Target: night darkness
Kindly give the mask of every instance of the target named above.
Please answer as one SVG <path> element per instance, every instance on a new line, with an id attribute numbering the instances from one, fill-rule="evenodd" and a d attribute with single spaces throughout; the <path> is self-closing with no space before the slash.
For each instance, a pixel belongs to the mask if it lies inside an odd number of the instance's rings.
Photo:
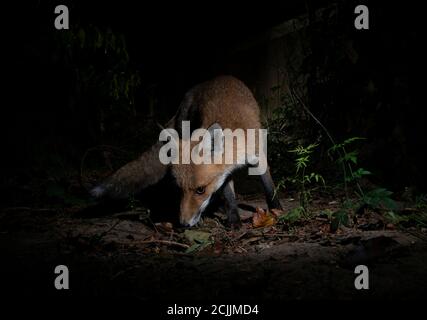
<path id="1" fill-rule="evenodd" d="M 61 299 L 87 297 L 130 298 L 145 301 L 194 302 L 219 301 L 257 304 L 272 300 L 340 298 L 349 299 L 378 299 L 425 298 L 427 279 L 424 263 L 427 256 L 427 232 L 426 136 L 423 70 L 425 62 L 423 20 L 421 8 L 407 3 L 396 5 L 368 1 L 363 3 L 369 8 L 369 30 L 354 29 L 356 0 L 294 1 L 224 3 L 214 2 L 180 3 L 39 1 L 9 10 L 18 13 L 20 24 L 10 15 L 3 43 L 8 57 L 4 67 L 4 95 L 1 114 L 2 159 L 0 241 L 3 254 L 0 280 L 11 297 L 47 296 Z M 248 86 L 260 106 L 261 122 L 269 131 L 269 164 L 283 210 L 268 210 L 259 183 L 238 173 L 236 189 L 241 225 L 228 225 L 227 215 L 213 210 L 198 226 L 187 230 L 178 225 L 180 190 L 170 172 L 158 183 L 118 200 L 113 197 L 94 199 L 87 191 L 139 156 L 157 141 L 160 128 L 175 114 L 186 92 L 196 85 L 222 75 L 233 75 Z M 367 265 L 374 280 L 369 290 L 354 290 L 354 266 Z M 67 265 L 72 278 L 69 290 L 55 290 L 55 265 Z M 61 3 L 69 8 L 69 30 L 56 30 L 54 8 Z M 304 172 L 297 170 L 297 148 L 311 146 Z M 18 285 L 9 279 L 23 274 Z"/>

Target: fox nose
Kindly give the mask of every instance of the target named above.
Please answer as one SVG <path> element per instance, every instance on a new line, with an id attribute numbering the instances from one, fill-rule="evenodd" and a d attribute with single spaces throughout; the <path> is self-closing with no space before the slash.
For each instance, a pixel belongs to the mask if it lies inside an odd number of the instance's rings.
<path id="1" fill-rule="evenodd" d="M 200 215 L 200 212 L 195 215 L 193 215 L 189 220 L 188 218 L 186 219 L 182 217 L 180 218 L 180 222 L 182 226 L 187 227 L 192 227 L 196 225 L 199 222 L 201 214 Z"/>
<path id="2" fill-rule="evenodd" d="M 191 226 L 190 222 L 185 219 L 181 218 L 180 220 L 180 224 L 184 227 L 189 227 Z"/>
<path id="3" fill-rule="evenodd" d="M 181 223 L 182 226 L 186 228 L 188 228 L 192 226 L 188 223 Z"/>

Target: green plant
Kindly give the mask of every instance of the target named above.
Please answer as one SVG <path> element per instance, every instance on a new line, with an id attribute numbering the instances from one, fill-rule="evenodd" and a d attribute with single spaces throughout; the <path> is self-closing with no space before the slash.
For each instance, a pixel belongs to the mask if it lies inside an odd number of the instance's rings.
<path id="1" fill-rule="evenodd" d="M 298 146 L 294 149 L 288 152 L 295 154 L 294 165 L 295 170 L 293 177 L 289 177 L 285 179 L 280 180 L 276 188 L 274 196 L 276 196 L 277 192 L 280 188 L 285 187 L 285 180 L 295 185 L 298 191 L 299 203 L 299 213 L 308 213 L 308 205 L 311 200 L 311 194 L 309 186 L 315 183 L 317 184 L 320 183 L 325 184 L 324 178 L 319 173 L 313 172 L 307 173 L 309 166 L 311 162 L 311 155 L 318 144 L 311 144 L 306 147 L 302 146 Z"/>
<path id="2" fill-rule="evenodd" d="M 401 222 L 405 222 L 408 221 L 408 217 L 402 216 L 392 211 L 389 211 L 385 213 L 384 217 L 386 221 L 395 225 L 397 225 L 401 223 Z"/>
<path id="3" fill-rule="evenodd" d="M 319 214 L 320 217 L 325 217 L 325 216 L 329 219 L 327 220 L 331 220 L 333 216 L 334 213 L 335 212 L 330 209 L 327 209 L 320 211 Z"/>
<path id="4" fill-rule="evenodd" d="M 141 206 L 141 204 L 139 200 L 135 198 L 135 196 L 134 195 L 130 195 L 128 198 L 128 201 L 127 206 L 129 210 L 135 210 L 136 208 Z"/>
<path id="5" fill-rule="evenodd" d="M 350 226 L 350 217 L 358 208 L 365 207 L 369 207 L 375 209 L 381 208 L 391 210 L 396 210 L 396 202 L 391 198 L 392 192 L 382 188 L 374 189 L 366 192 L 362 188 L 360 182 L 362 178 L 373 173 L 359 166 L 358 159 L 359 152 L 354 146 L 355 143 L 365 139 L 360 137 L 351 137 L 338 144 L 328 130 L 323 124 L 308 108 L 296 90 L 289 88 L 288 94 L 291 108 L 278 108 L 268 124 L 269 129 L 273 129 L 272 140 L 275 151 L 277 145 L 283 145 L 286 141 L 290 144 L 283 135 L 287 127 L 288 123 L 284 114 L 286 110 L 298 110 L 295 106 L 302 106 L 295 115 L 307 115 L 323 130 L 332 145 L 328 150 L 328 154 L 335 163 L 339 165 L 343 173 L 343 177 L 345 196 L 340 208 L 331 214 L 330 218 L 332 231 L 336 230 L 340 225 Z M 305 174 L 311 159 L 312 151 L 318 146 L 319 142 L 304 147 L 300 145 L 289 152 L 296 154 L 296 158 L 294 162 L 295 172 L 292 178 L 282 178 L 279 182 L 276 189 L 275 195 L 280 188 L 284 188 L 287 181 L 297 186 L 300 204 L 300 209 L 292 213 L 291 219 L 306 212 L 307 206 L 311 199 L 311 193 L 307 186 L 313 182 L 324 182 L 323 177 L 316 173 Z M 349 194 L 349 189 L 348 185 L 353 185 L 356 189 L 357 200 L 352 200 Z M 280 151 L 284 149 L 277 148 L 279 157 L 281 156 Z"/>
<path id="6" fill-rule="evenodd" d="M 362 204 L 374 209 L 380 208 L 384 208 L 390 210 L 396 210 L 397 206 L 396 202 L 391 198 L 392 192 L 384 188 L 376 188 L 362 195 L 360 195 Z"/>
<path id="7" fill-rule="evenodd" d="M 335 161 L 340 165 L 343 171 L 343 175 L 345 192 L 347 200 L 349 199 L 347 184 L 349 183 L 353 183 L 356 185 L 357 189 L 362 197 L 364 193 L 358 181 L 363 177 L 372 173 L 360 167 L 361 168 L 354 169 L 353 166 L 358 165 L 358 157 L 359 151 L 355 149 L 351 151 L 347 151 L 346 148 L 350 147 L 353 143 L 357 141 L 364 140 L 364 138 L 358 137 L 352 137 L 347 139 L 341 143 L 336 143 L 327 151 L 332 160 L 334 155 L 338 156 Z"/>
<path id="8" fill-rule="evenodd" d="M 415 208 L 418 209 L 422 211 L 427 211 L 427 195 L 423 194 L 419 195 L 418 194 L 415 198 Z"/>
<path id="9" fill-rule="evenodd" d="M 353 167 L 358 165 L 358 157 L 359 151 L 353 148 L 349 152 L 347 149 L 353 146 L 356 141 L 364 140 L 364 138 L 356 137 L 352 137 L 345 140 L 341 143 L 336 143 L 328 150 L 328 154 L 332 160 L 336 154 L 337 156 L 335 162 L 341 166 L 343 172 L 344 186 L 346 197 L 341 206 L 341 208 L 336 211 L 331 221 L 331 231 L 336 231 L 340 225 L 348 226 L 350 220 L 349 218 L 353 212 L 365 207 L 375 209 L 384 208 L 390 210 L 396 210 L 397 206 L 394 200 L 391 198 L 392 192 L 384 188 L 378 188 L 365 192 L 362 188 L 359 182 L 364 176 L 371 175 L 371 172 L 361 167 L 355 168 Z M 356 188 L 356 194 L 358 199 L 355 201 L 351 200 L 348 193 L 348 184 L 353 184 Z"/>
<path id="10" fill-rule="evenodd" d="M 286 214 L 279 216 L 278 221 L 280 223 L 287 223 L 292 224 L 299 220 L 303 218 L 306 212 L 304 208 L 300 206 L 297 207 L 292 209 Z"/>
<path id="11" fill-rule="evenodd" d="M 334 212 L 331 218 L 331 225 L 330 223 L 331 232 L 335 232 L 338 228 L 340 225 L 349 226 L 350 226 L 350 216 L 348 212 L 349 211 L 344 208 L 340 208 L 340 209 Z"/>
<path id="12" fill-rule="evenodd" d="M 59 32 L 54 34 L 54 47 L 52 51 L 52 59 L 55 67 L 63 71 L 70 80 L 71 85 L 69 91 L 74 99 L 70 98 L 69 109 L 70 114 L 81 112 L 82 105 L 93 115 L 93 121 L 87 123 L 87 130 L 98 139 L 108 137 L 114 140 L 120 130 L 117 125 L 117 120 L 123 117 L 123 122 L 127 122 L 136 116 L 135 101 L 135 93 L 142 83 L 139 74 L 133 67 L 130 60 L 124 35 L 107 28 L 102 28 L 92 25 L 83 25 L 77 21 L 72 29 L 66 32 Z"/>
<path id="13" fill-rule="evenodd" d="M 330 228 L 331 232 L 335 232 L 339 227 L 341 225 L 348 227 L 351 225 L 351 217 L 353 212 L 355 211 L 356 205 L 354 201 L 350 199 L 345 199 L 341 204 L 340 208 L 334 211 L 330 210 L 325 211 L 322 213 L 326 214 L 330 222 Z"/>

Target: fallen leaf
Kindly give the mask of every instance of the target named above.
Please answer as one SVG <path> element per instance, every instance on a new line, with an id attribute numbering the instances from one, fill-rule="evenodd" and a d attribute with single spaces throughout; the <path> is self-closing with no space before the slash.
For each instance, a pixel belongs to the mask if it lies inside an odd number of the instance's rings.
<path id="1" fill-rule="evenodd" d="M 206 247 L 206 244 L 204 243 L 196 243 L 194 244 L 185 251 L 186 254 L 187 252 L 187 254 L 199 251 L 205 247 Z"/>
<path id="2" fill-rule="evenodd" d="M 199 244 L 209 242 L 211 237 L 211 233 L 202 231 L 190 230 L 185 230 L 184 235 L 185 237 L 189 242 Z"/>
<path id="3" fill-rule="evenodd" d="M 390 223 L 389 222 L 386 226 L 386 229 L 391 230 L 395 230 L 396 228 L 394 224 Z"/>
<path id="4" fill-rule="evenodd" d="M 160 223 L 155 223 L 156 228 L 161 231 L 166 232 L 172 232 L 173 230 L 173 224 L 169 222 L 158 222 Z"/>
<path id="5" fill-rule="evenodd" d="M 275 224 L 276 223 L 276 219 L 274 215 L 261 209 L 262 208 L 257 207 L 255 212 L 253 216 L 253 225 L 255 228 L 262 227 L 270 226 Z"/>
<path id="6" fill-rule="evenodd" d="M 224 247 L 223 243 L 219 242 L 215 242 L 214 245 L 214 254 L 220 254 L 224 251 Z"/>
<path id="7" fill-rule="evenodd" d="M 203 250 L 204 249 L 209 246 L 214 244 L 211 233 L 203 231 L 191 230 L 185 230 L 184 235 L 184 236 L 191 244 L 191 246 L 184 252 L 187 253 L 191 253 Z"/>

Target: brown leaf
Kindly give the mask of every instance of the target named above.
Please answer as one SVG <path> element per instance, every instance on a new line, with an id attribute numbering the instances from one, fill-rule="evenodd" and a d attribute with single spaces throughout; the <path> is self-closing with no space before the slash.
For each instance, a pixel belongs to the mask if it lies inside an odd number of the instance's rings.
<path id="1" fill-rule="evenodd" d="M 173 231 L 173 227 L 172 223 L 168 222 L 158 222 L 160 223 L 155 223 L 156 228 L 160 231 L 168 233 Z"/>
<path id="2" fill-rule="evenodd" d="M 265 211 L 262 209 L 257 207 L 255 212 L 253 216 L 253 225 L 255 228 L 262 227 L 270 226 L 275 224 L 276 222 L 275 216 L 270 213 Z"/>
<path id="3" fill-rule="evenodd" d="M 394 224 L 390 223 L 389 222 L 386 226 L 386 229 L 391 230 L 395 230 L 396 228 Z"/>

